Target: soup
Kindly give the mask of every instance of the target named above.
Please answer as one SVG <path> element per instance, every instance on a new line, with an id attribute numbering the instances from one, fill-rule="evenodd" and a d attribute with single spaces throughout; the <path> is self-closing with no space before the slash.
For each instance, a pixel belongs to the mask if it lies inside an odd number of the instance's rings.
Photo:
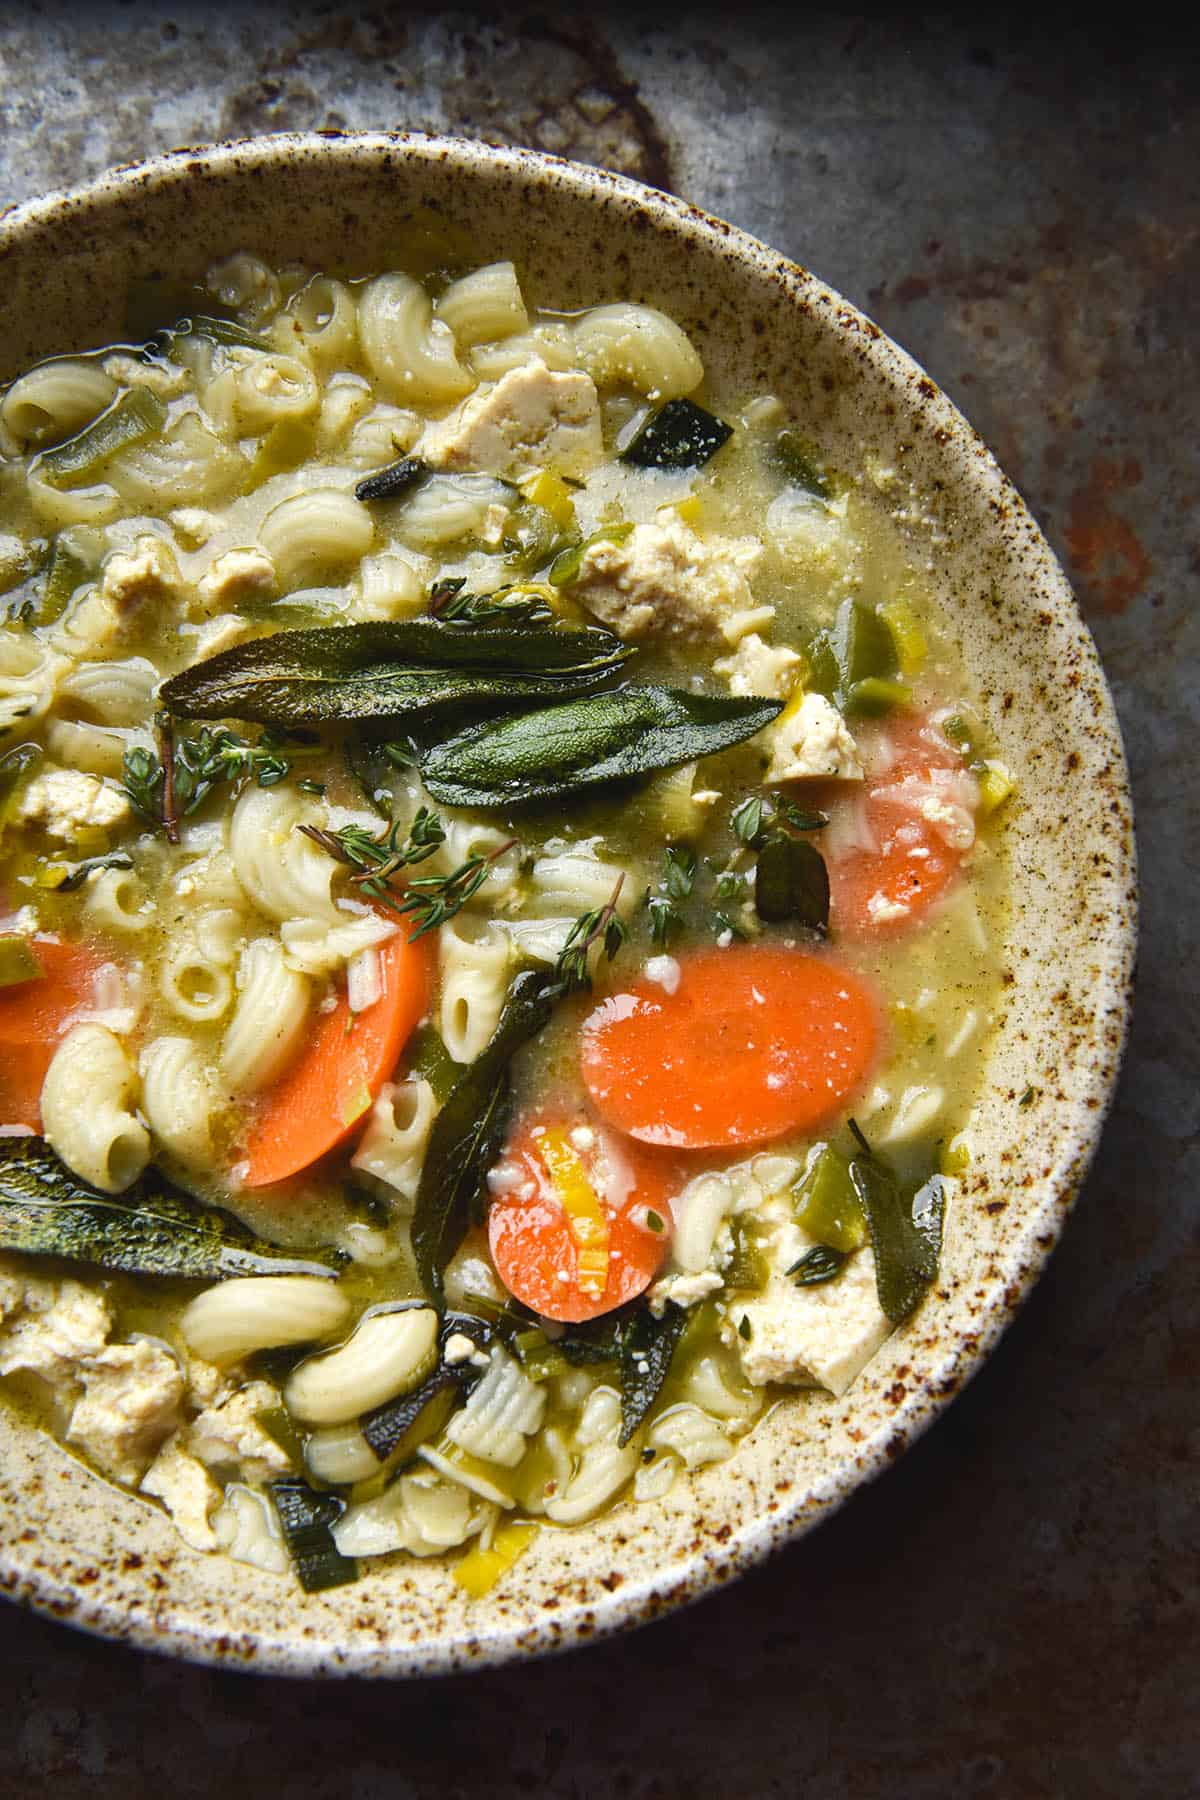
<path id="1" fill-rule="evenodd" d="M 788 1388 L 844 1394 L 895 1326 L 936 1299 L 937 1258 L 969 1152 L 972 1097 L 998 987 L 1006 886 L 999 834 L 1010 789 L 938 610 L 936 551 L 890 467 L 833 468 L 772 395 L 723 392 L 678 324 L 648 306 L 608 301 L 569 317 L 536 310 L 512 265 L 338 278 L 236 255 L 190 291 L 149 295 L 165 325 L 145 342 L 40 364 L 0 397 L 0 570 L 8 618 L 0 642 L 0 1128 L 0 1375 L 5 1395 L 101 1472 L 165 1508 L 187 1543 L 322 1587 L 352 1579 L 380 1555 L 448 1556 L 468 1593 L 486 1593 L 539 1529 L 573 1527 L 614 1504 L 657 1505 L 685 1472 L 735 1457 L 737 1442 Z"/>

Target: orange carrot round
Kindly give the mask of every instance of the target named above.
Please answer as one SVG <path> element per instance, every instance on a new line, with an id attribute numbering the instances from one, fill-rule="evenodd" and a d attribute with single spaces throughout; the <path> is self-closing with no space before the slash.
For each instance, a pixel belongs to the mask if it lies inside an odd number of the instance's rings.
<path id="1" fill-rule="evenodd" d="M 917 926 L 959 877 L 965 853 L 963 844 L 954 842 L 955 829 L 935 814 L 949 799 L 962 811 L 961 787 L 973 801 L 971 777 L 964 778 L 962 759 L 937 728 L 912 714 L 894 723 L 887 738 L 893 757 L 887 770 L 873 777 L 853 803 L 862 806 L 865 832 L 874 842 L 874 848 L 857 847 L 829 860 L 832 926 L 835 933 L 856 940 L 902 935 Z M 935 816 L 932 820 L 922 808 L 925 802 L 933 801 Z"/>
<path id="2" fill-rule="evenodd" d="M 680 1184 L 664 1159 L 614 1135 L 542 1115 L 520 1121 L 492 1175 L 488 1227 L 491 1254 L 501 1279 L 516 1298 L 545 1318 L 577 1323 L 603 1314 L 643 1293 L 662 1265 L 670 1242 L 670 1197 Z"/>
<path id="3" fill-rule="evenodd" d="M 583 1023 L 581 1050 L 582 1076 L 603 1118 L 646 1143 L 692 1148 L 711 1148 L 761 1143 L 810 1127 L 840 1111 L 862 1083 L 876 1059 L 881 1012 L 874 993 L 860 977 L 828 954 L 782 947 L 745 945 L 704 951 L 679 959 L 679 984 L 673 993 L 644 979 L 605 999 Z"/>
<path id="4" fill-rule="evenodd" d="M 59 1038 L 65 1033 L 75 1012 L 87 1003 L 98 958 L 81 945 L 36 936 L 30 943 L 42 970 L 42 977 L 0 990 L 0 1124 L 41 1130 L 40 1099 L 42 1086 Z"/>
<path id="5" fill-rule="evenodd" d="M 360 1124 L 397 1064 L 401 1051 L 428 1006 L 431 982 L 431 952 L 428 938 L 410 944 L 402 930 L 379 947 L 383 991 L 379 998 L 357 1015 L 351 1013 L 344 989 L 333 1009 L 314 1018 L 309 1043 L 300 1058 L 262 1098 L 247 1145 L 244 1184 L 252 1188 L 266 1187 L 299 1173 L 345 1140 Z"/>

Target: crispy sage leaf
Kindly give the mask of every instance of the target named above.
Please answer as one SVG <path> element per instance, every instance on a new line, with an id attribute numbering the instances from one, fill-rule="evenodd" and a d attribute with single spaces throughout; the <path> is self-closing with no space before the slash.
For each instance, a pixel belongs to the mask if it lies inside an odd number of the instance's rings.
<path id="1" fill-rule="evenodd" d="M 732 427 L 686 398 L 676 398 L 666 402 L 654 412 L 622 453 L 620 460 L 642 467 L 677 469 L 699 466 L 708 462 L 732 435 Z"/>
<path id="2" fill-rule="evenodd" d="M 462 1238 L 481 1195 L 487 1171 L 500 1150 L 507 1128 L 511 1099 L 510 1064 L 515 1053 L 545 1025 L 563 987 L 551 971 L 525 971 L 512 982 L 496 1031 L 487 1046 L 456 1080 L 433 1124 L 417 1193 L 411 1240 L 417 1272 L 427 1293 L 441 1303 L 444 1269 Z"/>
<path id="3" fill-rule="evenodd" d="M 758 857 L 755 885 L 755 906 L 759 917 L 766 922 L 794 921 L 817 931 L 825 931 L 829 925 L 830 887 L 827 869 L 820 852 L 807 840 L 782 831 L 768 833 Z"/>
<path id="4" fill-rule="evenodd" d="M 407 491 L 431 472 L 427 464 L 415 457 L 403 456 L 398 461 L 386 466 L 358 482 L 354 490 L 356 499 L 365 502 L 394 498 Z"/>
<path id="5" fill-rule="evenodd" d="M 174 715 L 197 718 L 236 718 L 285 727 L 316 725 L 332 721 L 410 718 L 460 706 L 535 705 L 595 690 L 633 654 L 615 635 L 599 628 L 569 630 L 546 626 L 461 628 L 428 617 L 410 620 L 284 631 L 231 648 L 190 667 L 162 685 L 161 702 Z"/>
<path id="6" fill-rule="evenodd" d="M 808 1286 L 821 1285 L 835 1278 L 840 1272 L 847 1258 L 847 1253 L 828 1245 L 816 1244 L 786 1270 L 787 1276 L 794 1277 L 798 1286 Z"/>
<path id="7" fill-rule="evenodd" d="M 621 1334 L 620 1349 L 621 1403 L 622 1424 L 618 1442 L 621 1447 L 626 1444 L 650 1411 L 665 1382 L 677 1344 L 687 1321 L 685 1310 L 668 1302 L 661 1317 L 656 1319 L 647 1306 L 640 1307 L 631 1315 Z"/>
<path id="8" fill-rule="evenodd" d="M 316 1592 L 357 1580 L 359 1572 L 356 1560 L 341 1555 L 332 1536 L 332 1527 L 345 1512 L 345 1502 L 334 1495 L 315 1491 L 299 1478 L 282 1478 L 269 1483 L 269 1490 L 298 1580 L 305 1592 Z"/>
<path id="9" fill-rule="evenodd" d="M 893 1171 L 873 1152 L 867 1149 L 850 1162 L 850 1176 L 868 1221 L 875 1260 L 877 1290 L 880 1307 L 892 1323 L 900 1323 L 911 1314 L 937 1275 L 941 1248 L 945 1193 L 943 1179 L 935 1174 L 912 1194 L 906 1194 Z"/>
<path id="10" fill-rule="evenodd" d="M 782 701 L 697 695 L 660 686 L 629 686 L 540 711 L 472 725 L 427 749 L 421 760 L 422 777 L 436 799 L 448 805 L 497 808 L 570 795 L 592 786 L 623 781 L 710 755 L 748 739 L 778 716 Z"/>
<path id="11" fill-rule="evenodd" d="M 333 1252 L 299 1256 L 254 1238 L 239 1222 L 220 1210 L 203 1206 L 155 1179 L 144 1180 L 121 1197 L 101 1193 L 75 1177 L 40 1138 L 0 1139 L 0 1249 L 57 1256 L 111 1270 L 144 1275 L 210 1280 L 258 1274 L 309 1274 L 333 1277 L 338 1263 Z"/>

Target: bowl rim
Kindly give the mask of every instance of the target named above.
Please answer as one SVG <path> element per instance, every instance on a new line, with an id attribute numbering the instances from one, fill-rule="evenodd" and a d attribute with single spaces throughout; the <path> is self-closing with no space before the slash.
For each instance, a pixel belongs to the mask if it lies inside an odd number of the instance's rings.
<path id="1" fill-rule="evenodd" d="M 917 361 L 838 291 L 749 232 L 674 195 L 622 175 L 525 147 L 495 146 L 470 138 L 403 130 L 284 131 L 173 149 L 113 167 L 78 185 L 48 191 L 0 210 L 0 263 L 11 241 L 53 225 L 57 216 L 93 209 L 203 173 L 278 165 L 318 152 L 352 162 L 389 155 L 452 163 L 464 172 L 498 169 L 533 183 L 552 182 L 585 200 L 614 199 L 651 215 L 657 232 L 682 232 L 784 286 L 790 300 L 827 308 L 829 320 L 857 336 L 857 350 L 893 389 L 918 379 L 927 419 L 957 444 L 974 480 L 996 510 L 1019 524 L 1054 604 L 1082 631 L 1102 705 L 1095 727 L 1112 759 L 1111 798 L 1124 855 L 1107 879 L 1126 910 L 1107 945 L 1089 1014 L 1119 1021 L 1106 1059 L 1098 1055 L 1087 1087 L 1068 1106 L 1072 1130 L 1059 1129 L 1063 1158 L 1030 1207 L 1020 1266 L 971 1333 L 895 1410 L 893 1437 L 787 1501 L 717 1550 L 712 1546 L 635 1578 L 586 1609 L 568 1611 L 557 1626 L 509 1620 L 472 1641 L 472 1670 L 562 1651 L 653 1620 L 707 1595 L 806 1533 L 890 1466 L 896 1455 L 926 1431 L 988 1358 L 1040 1276 L 1056 1246 L 1099 1143 L 1128 1040 L 1137 932 L 1136 859 L 1128 769 L 1117 716 L 1098 651 L 1062 567 L 1020 495 L 976 430 Z M 79 1629 L 199 1663 L 301 1677 L 355 1675 L 420 1677 L 462 1671 L 454 1642 L 385 1646 L 370 1656 L 354 1653 L 331 1660 L 327 1641 L 285 1631 L 259 1642 L 251 1665 L 224 1639 L 150 1616 L 130 1618 L 116 1598 L 102 1598 L 66 1621 Z M 33 1610 L 64 1619 L 64 1585 L 24 1568 L 18 1551 L 0 1544 L 0 1586 Z"/>

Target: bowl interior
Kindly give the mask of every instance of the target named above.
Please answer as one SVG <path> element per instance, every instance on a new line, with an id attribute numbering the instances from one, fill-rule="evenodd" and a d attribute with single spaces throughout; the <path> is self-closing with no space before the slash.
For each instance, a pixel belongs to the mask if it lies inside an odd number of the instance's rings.
<path id="1" fill-rule="evenodd" d="M 120 334 L 127 288 L 150 275 L 191 276 L 235 248 L 318 267 L 383 268 L 424 247 L 433 260 L 513 258 L 540 303 L 570 308 L 625 296 L 661 305 L 694 337 L 718 390 L 776 392 L 839 465 L 854 468 L 869 450 L 897 469 L 895 501 L 937 567 L 941 594 L 1019 792 L 1009 823 L 1013 902 L 1004 999 L 983 1082 L 977 1130 L 981 1153 L 953 1203 L 939 1288 L 908 1326 L 897 1332 L 842 1401 L 810 1395 L 776 1406 L 727 1464 L 703 1470 L 654 1508 L 627 1507 L 570 1534 L 546 1530 L 491 1598 L 470 1604 L 437 1563 L 397 1562 L 350 1588 L 311 1598 L 251 1568 L 188 1552 L 154 1509 L 107 1485 L 0 1410 L 0 1578 L 8 1591 L 88 1628 L 188 1655 L 292 1672 L 425 1673 L 567 1644 L 691 1599 L 805 1528 L 893 1459 L 968 1377 L 1007 1322 L 1050 1252 L 1095 1143 L 1123 1044 L 1134 929 L 1132 830 L 1120 733 L 1091 641 L 1048 546 L 986 449 L 930 379 L 863 316 L 811 276 L 730 227 L 626 181 L 536 155 L 419 138 L 308 136 L 172 155 L 0 219 L 1 380 L 45 354 L 103 343 Z"/>

